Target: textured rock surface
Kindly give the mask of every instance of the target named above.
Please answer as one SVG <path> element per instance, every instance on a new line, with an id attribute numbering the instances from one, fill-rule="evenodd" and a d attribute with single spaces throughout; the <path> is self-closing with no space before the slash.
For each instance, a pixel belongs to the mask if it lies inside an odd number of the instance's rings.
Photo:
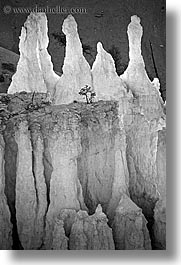
<path id="1" fill-rule="evenodd" d="M 133 93 L 137 96 L 145 94 L 153 94 L 158 93 L 158 92 L 155 87 L 151 82 L 146 72 L 145 68 L 145 64 L 142 56 L 141 47 L 141 41 L 143 33 L 143 31 L 142 27 L 140 23 L 140 18 L 136 15 L 131 17 L 131 22 L 128 26 L 128 31 L 127 31 L 129 42 L 129 62 L 128 67 L 121 77 L 124 80 L 128 87 Z"/>
<path id="2" fill-rule="evenodd" d="M 114 243 L 112 236 L 112 231 L 110 227 L 108 227 L 107 222 L 106 214 L 102 213 L 102 209 L 100 205 L 99 205 L 96 210 L 95 214 L 91 216 L 89 216 L 86 212 L 80 211 L 78 212 L 74 222 L 71 229 L 69 241 L 69 246 L 70 250 L 77 250 L 81 249 L 86 250 L 115 250 Z"/>
<path id="3" fill-rule="evenodd" d="M 46 188 L 44 176 L 43 157 L 43 143 L 41 137 L 35 128 L 31 128 L 31 136 L 26 121 L 20 124 L 18 130 L 15 135 L 15 139 L 18 146 L 18 156 L 16 176 L 16 215 L 19 238 L 24 249 L 38 249 L 41 245 L 44 229 L 44 217 L 46 210 L 47 206 L 46 193 Z"/>
<path id="4" fill-rule="evenodd" d="M 161 130 L 163 131 L 159 131 L 158 138 L 157 160 L 157 171 L 158 177 L 157 179 L 159 195 L 159 199 L 155 206 L 154 211 L 154 224 L 153 228 L 154 232 L 154 243 L 156 248 L 161 249 L 166 249 L 166 130 Z"/>
<path id="5" fill-rule="evenodd" d="M 9 97 L 7 108 L 1 114 L 1 126 L 5 140 L 5 155 L 6 175 L 14 176 L 9 169 L 13 165 L 12 172 L 16 172 L 16 180 L 14 185 L 7 184 L 12 190 L 16 187 L 16 215 L 18 235 L 23 249 L 70 249 L 70 242 L 74 242 L 77 237 L 77 243 L 72 243 L 71 248 L 92 248 L 86 233 L 83 229 L 84 223 L 81 218 L 85 217 L 86 223 L 91 231 L 92 218 L 88 214 L 93 214 L 100 203 L 110 222 L 114 222 L 113 231 L 123 231 L 118 226 L 118 219 L 122 218 L 122 203 L 124 212 L 134 209 L 132 221 L 128 224 L 127 229 L 131 231 L 136 224 L 142 232 L 138 233 L 139 241 L 130 239 L 131 243 L 117 243 L 116 249 L 122 248 L 126 249 L 137 248 L 147 249 L 150 247 L 144 214 L 148 221 L 149 232 L 158 230 L 163 231 L 164 222 L 160 223 L 160 215 L 163 211 L 158 207 L 155 208 L 155 204 L 158 199 L 164 198 L 165 173 L 163 173 L 165 149 L 164 143 L 165 137 L 162 127 L 164 126 L 164 115 L 161 116 L 161 106 L 148 106 L 144 109 L 139 105 L 139 99 L 132 97 L 122 97 L 119 103 L 114 101 L 100 101 L 92 104 L 80 103 L 73 103 L 68 105 L 50 106 L 46 99 L 46 94 L 34 94 L 34 108 L 27 109 L 32 98 L 32 94 L 26 94 L 22 93 Z M 96 235 L 96 248 L 111 248 L 107 241 L 104 246 Z M 164 236 L 155 240 L 155 245 L 159 246 L 156 242 L 163 242 Z M 77 215 L 77 211 L 82 211 L 86 212 Z M 155 217 L 155 226 L 153 227 L 152 221 Z M 7 202 L 11 209 L 11 200 Z M 4 146 L 1 150 L 3 158 Z M 6 195 L 11 198 L 10 191 Z M 129 199 L 129 192 L 133 202 Z M 12 134 L 16 134 L 13 140 Z M 9 167 L 6 161 L 10 161 Z M 73 225 L 72 220 L 76 220 Z M 121 217 L 118 213 L 121 211 Z"/>
<path id="6" fill-rule="evenodd" d="M 7 49 L 0 47 L 0 93 L 6 93 L 9 86 L 11 82 L 12 78 L 12 76 L 15 72 L 17 64 L 19 59 L 19 55 Z"/>
<path id="7" fill-rule="evenodd" d="M 38 32 L 38 47 L 39 49 L 38 54 L 40 62 L 41 70 L 43 75 L 44 81 L 46 85 L 47 90 L 51 95 L 52 96 L 54 92 L 56 83 L 57 83 L 60 78 L 60 76 L 55 73 L 53 69 L 53 65 L 51 59 L 51 57 L 48 52 L 47 49 L 49 43 L 48 34 L 47 19 L 45 14 L 43 13 L 39 13 L 41 14 L 37 14 Z"/>
<path id="8" fill-rule="evenodd" d="M 134 204 L 128 196 L 124 195 L 121 199 L 115 213 L 114 219 L 112 225 L 111 224 L 113 231 L 113 236 L 115 244 L 116 249 L 123 250 L 128 249 L 126 250 L 137 249 L 144 249 L 148 250 L 151 249 L 151 243 L 148 231 L 146 226 L 147 222 L 140 208 Z"/>
<path id="9" fill-rule="evenodd" d="M 22 91 L 31 92 L 50 92 L 52 95 L 56 84 L 60 77 L 53 71 L 53 67 L 50 56 L 47 50 L 49 40 L 47 33 L 48 32 L 47 25 L 47 19 L 45 13 L 31 13 L 28 17 L 23 27 L 22 27 L 19 46 L 20 54 L 20 58 L 17 66 L 17 70 L 12 79 L 12 83 L 8 89 L 8 93 L 10 94 Z"/>
<path id="10" fill-rule="evenodd" d="M 157 106 L 154 101 L 151 101 L 151 105 L 147 104 L 148 108 L 144 109 L 140 105 L 139 100 L 134 100 L 134 103 L 131 108 L 133 116 L 129 114 L 130 109 L 128 108 L 127 114 L 123 118 L 124 123 L 127 137 L 127 161 L 129 173 L 129 190 L 131 198 L 143 211 L 144 214 L 150 223 L 152 222 L 153 212 L 154 207 L 156 202 L 160 196 L 160 183 L 162 178 L 163 185 L 165 185 L 162 175 L 157 174 L 157 161 L 163 158 L 157 156 L 158 137 L 159 131 L 161 131 L 165 125 L 164 114 L 158 111 Z M 159 164 L 163 163 L 160 160 Z M 161 111 L 161 105 L 160 108 Z"/>
<path id="11" fill-rule="evenodd" d="M 153 228 L 154 234 L 154 244 L 157 250 L 158 249 L 166 249 L 166 198 L 162 199 L 164 200 L 159 200 L 156 204 L 154 210 L 154 224 Z"/>
<path id="12" fill-rule="evenodd" d="M 157 166 L 157 182 L 159 194 L 159 198 L 162 199 L 166 198 L 166 129 L 165 129 L 158 131 L 158 135 L 157 152 L 156 162 Z"/>
<path id="13" fill-rule="evenodd" d="M 5 185 L 4 165 L 4 146 L 5 144 L 1 135 L 0 136 L 0 249 L 12 249 L 12 225 L 10 221 L 10 212 L 7 203 L 6 197 L 4 193 Z"/>
<path id="14" fill-rule="evenodd" d="M 120 199 L 122 193 L 128 192 L 128 171 L 126 162 L 126 142 L 124 130 L 120 130 L 119 126 L 118 105 L 113 101 L 111 105 L 103 103 L 94 103 L 95 107 L 89 106 L 81 112 L 81 128 L 82 126 L 81 134 L 82 152 L 78 158 L 78 173 L 81 184 L 83 188 L 83 194 L 88 207 L 92 213 L 95 211 L 97 204 L 101 203 L 104 211 L 109 215 L 111 215 Z M 103 108 L 101 111 L 101 105 Z"/>
<path id="15" fill-rule="evenodd" d="M 126 163 L 126 149 L 124 132 L 119 128 L 118 105 L 115 101 L 102 101 L 88 105 L 85 103 L 74 103 L 69 105 L 51 106 L 43 101 L 47 95 L 35 94 L 34 101 L 35 110 L 27 108 L 32 98 L 32 94 L 22 94 L 10 96 L 7 111 L 2 112 L 1 125 L 3 130 L 3 134 L 7 134 L 7 129 L 10 136 L 15 135 L 12 139 L 16 152 L 7 153 L 7 161 L 16 161 L 13 164 L 13 172 L 16 172 L 14 185 L 10 185 L 13 194 L 15 188 L 15 198 L 17 229 L 20 242 L 23 249 L 45 249 L 66 248 L 67 240 L 63 232 L 62 223 L 57 221 L 59 217 L 60 213 L 63 209 L 71 209 L 76 212 L 80 210 L 88 211 L 91 215 L 94 213 L 98 204 L 101 203 L 104 210 L 111 217 L 123 193 L 128 193 L 128 171 Z M 97 231 L 98 235 L 95 236 L 95 246 L 91 245 L 91 238 L 84 241 L 88 244 L 86 248 L 99 248 L 108 249 L 112 248 L 112 243 L 106 241 L 107 228 L 109 230 L 105 221 L 99 227 L 99 221 L 95 221 Z M 85 213 L 81 213 L 85 218 L 85 226 L 91 227 L 91 222 L 99 216 L 100 212 L 100 206 L 94 217 L 90 217 Z M 74 225 L 78 229 L 82 223 L 80 214 Z M 71 249 L 75 241 L 76 231 L 75 227 L 72 233 Z M 7 149 L 10 140 L 6 140 L 5 148 Z M 76 248 L 81 247 L 81 240 L 78 244 Z M 59 236 L 63 241 L 58 242 Z M 104 239 L 100 239 L 101 232 Z M 7 195 L 11 198 L 10 191 Z M 6 169 L 6 176 L 8 173 L 8 169 Z"/>
<path id="16" fill-rule="evenodd" d="M 106 216 L 102 211 L 100 204 L 96 210 L 94 214 L 90 216 L 86 211 L 79 210 L 78 212 L 72 209 L 64 209 L 60 211 L 58 215 L 55 219 L 54 225 L 52 231 L 52 236 L 50 241 L 45 243 L 44 249 L 52 249 L 56 250 L 60 249 L 63 250 L 67 249 L 72 250 L 111 250 L 115 249 L 114 244 L 112 233 L 112 229 L 106 224 L 108 220 Z"/>
<path id="17" fill-rule="evenodd" d="M 12 78 L 12 82 L 8 90 L 10 94 L 22 91 L 31 92 L 35 91 L 38 92 L 45 92 L 47 91 L 43 76 L 41 69 L 40 63 L 38 59 L 38 46 L 37 23 L 37 14 L 31 13 L 25 23 L 21 30 L 20 43 L 19 41 L 20 58 L 18 63 L 16 72 Z"/>
<path id="18" fill-rule="evenodd" d="M 55 93 L 54 98 L 55 105 L 60 104 L 64 104 L 70 103 L 74 100 L 84 101 L 84 99 L 78 94 L 81 88 L 87 85 L 92 86 L 92 82 L 90 66 L 86 60 L 83 55 L 82 44 L 81 44 L 77 30 L 77 24 L 73 16 L 69 15 L 64 21 L 62 28 L 63 33 L 66 35 L 66 49 L 64 62 L 63 69 L 63 74 L 57 84 Z"/>
<path id="19" fill-rule="evenodd" d="M 100 99 L 108 100 L 115 99 L 119 100 L 120 97 L 126 94 L 127 91 L 125 83 L 120 79 L 116 72 L 115 64 L 113 59 L 111 55 L 105 51 L 100 41 L 97 45 L 97 55 L 92 67 L 92 71 L 93 85 L 96 92 L 97 97 L 95 98 Z"/>
<path id="20" fill-rule="evenodd" d="M 64 225 L 63 221 L 60 220 L 56 220 L 56 221 L 53 231 L 52 238 L 52 242 L 51 246 L 46 249 L 59 250 L 67 250 L 68 248 L 68 239 L 65 234 Z"/>

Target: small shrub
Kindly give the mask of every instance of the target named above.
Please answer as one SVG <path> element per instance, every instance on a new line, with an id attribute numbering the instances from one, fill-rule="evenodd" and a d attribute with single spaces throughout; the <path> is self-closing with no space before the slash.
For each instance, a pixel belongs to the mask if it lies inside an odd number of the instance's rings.
<path id="1" fill-rule="evenodd" d="M 93 102 L 93 98 L 97 95 L 96 94 L 89 85 L 86 85 L 80 90 L 79 94 L 86 97 L 86 100 L 87 104 L 91 104 Z"/>

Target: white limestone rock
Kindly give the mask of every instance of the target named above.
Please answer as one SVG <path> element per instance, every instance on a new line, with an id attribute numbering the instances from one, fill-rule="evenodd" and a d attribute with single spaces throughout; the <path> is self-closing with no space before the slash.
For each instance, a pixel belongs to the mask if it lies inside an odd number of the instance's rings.
<path id="1" fill-rule="evenodd" d="M 102 208 L 99 204 L 98 206 L 95 213 L 91 216 L 89 216 L 87 212 L 83 211 L 79 211 L 76 216 L 75 220 L 72 226 L 69 239 L 69 249 L 72 250 L 113 250 L 115 249 L 112 234 L 112 230 L 107 224 L 107 220 L 108 222 L 106 215 L 102 212 Z"/>
<path id="2" fill-rule="evenodd" d="M 47 19 L 46 15 L 43 13 L 37 13 L 36 15 L 38 30 L 38 46 L 39 50 L 38 53 L 40 65 L 44 80 L 45 83 L 47 88 L 47 93 L 48 91 L 51 95 L 51 97 L 53 96 L 56 84 L 60 78 L 60 76 L 55 73 L 53 69 L 53 65 L 51 60 L 51 56 L 49 54 L 47 49 L 49 42 L 48 34 Z"/>
<path id="3" fill-rule="evenodd" d="M 145 67 L 144 61 L 142 56 L 141 47 L 141 41 L 143 33 L 143 29 L 140 23 L 140 18 L 135 15 L 131 17 L 131 21 L 129 25 L 128 26 L 127 35 L 128 33 L 129 45 L 129 63 L 127 68 L 124 73 L 120 76 L 127 85 L 130 90 L 136 95 L 142 95 L 147 94 L 151 95 L 155 94 L 159 94 L 155 86 L 150 80 L 146 72 Z"/>
<path id="4" fill-rule="evenodd" d="M 153 225 L 154 241 L 155 247 L 159 249 L 166 249 L 166 132 L 167 131 L 163 130 L 158 132 L 158 136 L 157 157 L 156 161 L 157 169 L 157 181 L 156 181 L 159 194 L 159 199 L 156 204 L 154 210 L 154 227 Z"/>
<path id="5" fill-rule="evenodd" d="M 112 234 L 112 230 L 107 224 L 108 220 L 106 216 L 102 211 L 102 208 L 99 204 L 96 211 L 93 215 L 88 215 L 87 211 L 78 210 L 78 212 L 74 209 L 62 209 L 57 216 L 54 223 L 52 227 L 52 240 L 46 243 L 44 249 L 65 250 L 65 249 L 74 250 L 108 250 L 115 249 Z"/>
<path id="6" fill-rule="evenodd" d="M 56 250 L 67 250 L 68 248 L 68 239 L 65 234 L 64 226 L 64 222 L 62 220 L 58 220 L 58 218 L 55 223 L 54 230 L 53 229 L 53 234 L 52 239 L 53 237 L 52 247 L 49 249 Z"/>
<path id="7" fill-rule="evenodd" d="M 118 206 L 120 198 L 121 198 L 123 194 L 127 194 L 129 197 L 129 175 L 126 158 L 126 137 L 123 133 L 117 135 L 115 141 L 115 146 L 117 146 L 117 151 L 115 147 L 115 149 L 114 176 L 112 180 L 111 196 L 106 210 L 106 213 L 110 220 L 111 220 L 114 215 L 117 206 Z"/>
<path id="8" fill-rule="evenodd" d="M 163 129 L 159 131 L 158 132 L 158 138 L 157 147 L 156 160 L 157 174 L 157 178 L 156 182 L 159 193 L 159 199 L 162 199 L 166 198 L 166 131 L 167 130 Z"/>
<path id="9" fill-rule="evenodd" d="M 50 188 L 50 203 L 46 217 L 46 234 L 45 245 L 47 250 L 52 244 L 52 233 L 55 221 L 57 217 L 62 209 L 73 209 L 77 210 L 83 209 L 88 210 L 84 203 L 84 199 L 82 193 L 82 188 L 79 181 L 77 174 L 77 158 L 81 151 L 81 147 L 80 142 L 79 133 L 76 127 L 76 121 L 68 130 L 68 123 L 71 121 L 65 118 L 62 121 L 64 127 L 61 131 L 58 127 L 55 127 L 53 132 L 48 141 L 49 150 L 52 162 L 53 171 L 51 175 Z"/>
<path id="10" fill-rule="evenodd" d="M 75 100 L 82 101 L 86 100 L 81 96 L 79 94 L 80 89 L 86 85 L 92 86 L 92 82 L 90 66 L 84 57 L 83 52 L 82 45 L 80 41 L 77 29 L 77 24 L 73 16 L 69 15 L 64 21 L 62 28 L 63 33 L 66 35 L 66 50 L 63 68 L 63 74 L 57 84 L 55 93 L 54 98 L 54 102 L 56 105 L 61 104 L 67 104 L 72 102 Z"/>
<path id="11" fill-rule="evenodd" d="M 124 129 L 120 128 L 117 110 L 118 107 L 116 103 L 112 102 L 111 103 L 105 102 L 97 103 L 97 107 L 94 108 L 94 111 L 87 109 L 87 111 L 82 111 L 81 118 L 81 135 L 82 151 L 78 159 L 78 175 L 82 186 L 85 203 L 93 214 L 99 202 L 102 206 L 104 211 L 107 215 L 110 218 L 114 212 L 120 200 L 122 194 L 124 193 L 128 194 L 129 176 L 126 159 L 126 137 Z"/>
<path id="12" fill-rule="evenodd" d="M 97 55 L 92 67 L 92 71 L 93 85 L 96 92 L 96 96 L 97 100 L 119 100 L 119 98 L 124 96 L 127 92 L 126 86 L 124 82 L 120 79 L 116 72 L 115 64 L 113 59 L 111 55 L 107 52 L 105 51 L 101 42 L 98 42 L 97 47 Z"/>
<path id="13" fill-rule="evenodd" d="M 117 208 L 115 212 L 115 214 L 113 222 L 111 226 L 113 230 L 113 236 L 115 244 L 116 249 L 121 250 L 147 250 L 151 249 L 151 242 L 149 237 L 149 233 L 146 226 L 147 221 L 142 213 L 142 211 L 127 195 L 123 195 Z"/>
<path id="14" fill-rule="evenodd" d="M 38 35 L 37 32 L 38 27 L 37 22 L 37 13 L 31 13 L 28 17 L 21 30 L 20 42 L 19 43 L 20 58 L 17 67 L 17 72 L 13 75 L 11 84 L 8 89 L 8 93 L 11 94 L 22 91 L 29 92 L 47 92 L 46 84 L 45 84 L 42 71 L 41 72 L 41 67 L 39 59 Z"/>
<path id="15" fill-rule="evenodd" d="M 47 206 L 46 191 L 46 187 L 44 179 L 43 154 L 43 144 L 41 138 L 38 137 L 37 141 L 32 145 L 30 133 L 29 134 L 27 123 L 25 122 L 20 123 L 18 131 L 15 134 L 15 139 L 17 143 L 18 147 L 17 171 L 16 184 L 16 215 L 19 238 L 24 249 L 37 249 L 41 246 L 43 238 L 44 228 L 44 217 L 46 210 Z"/>
<path id="16" fill-rule="evenodd" d="M 77 214 L 76 210 L 74 209 L 66 208 L 68 209 L 63 209 L 59 211 L 55 217 L 55 218 L 49 227 L 52 231 L 52 232 L 47 233 L 44 244 L 44 248 L 42 249 L 48 249 L 46 250 L 52 249 L 56 250 L 61 249 L 68 249 L 69 242 L 69 238 L 72 226 L 76 218 Z"/>

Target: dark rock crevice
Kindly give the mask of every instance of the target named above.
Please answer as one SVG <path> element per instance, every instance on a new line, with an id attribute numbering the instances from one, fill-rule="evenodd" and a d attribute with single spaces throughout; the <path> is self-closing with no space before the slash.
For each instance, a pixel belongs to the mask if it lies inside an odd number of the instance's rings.
<path id="1" fill-rule="evenodd" d="M 50 203 L 50 183 L 51 177 L 53 170 L 52 162 L 50 153 L 48 147 L 48 139 L 44 136 L 42 131 L 43 143 L 44 148 L 43 153 L 43 159 L 44 175 L 46 187 L 46 193 L 47 205 L 44 216 L 43 220 L 44 224 L 43 223 L 44 229 L 44 233 L 42 243 L 39 249 L 45 249 L 45 245 L 46 231 L 46 222 L 47 214 L 49 209 Z"/>
<path id="2" fill-rule="evenodd" d="M 36 197 L 36 202 L 37 204 L 36 209 L 36 213 L 38 213 L 39 203 L 40 205 L 39 194 L 37 184 L 36 174 L 35 170 L 36 164 L 36 156 L 35 152 L 36 148 L 36 140 L 37 136 L 35 136 L 36 134 L 35 129 L 36 131 L 36 123 L 33 125 L 29 126 L 30 136 L 30 141 L 32 150 L 31 154 L 32 153 L 31 159 L 32 165 L 32 173 L 34 184 L 35 193 Z"/>
<path id="3" fill-rule="evenodd" d="M 47 191 L 47 210 L 48 212 L 48 208 L 50 203 L 50 184 L 51 176 L 53 171 L 52 160 L 51 162 L 51 157 L 48 147 L 48 139 L 44 137 L 43 140 L 44 147 L 43 156 L 44 173 L 45 180 Z"/>
<path id="4" fill-rule="evenodd" d="M 12 124 L 11 121 L 7 123 L 6 128 L 6 129 L 3 134 L 5 145 L 5 150 L 4 157 L 5 163 L 4 167 L 5 171 L 5 193 L 7 200 L 7 201 L 11 215 L 11 222 L 13 226 L 12 230 L 12 234 L 13 242 L 12 249 L 17 250 L 23 249 L 23 248 L 20 241 L 18 233 L 16 215 L 16 171 L 17 159 L 18 147 L 14 137 L 14 127 L 13 122 Z"/>

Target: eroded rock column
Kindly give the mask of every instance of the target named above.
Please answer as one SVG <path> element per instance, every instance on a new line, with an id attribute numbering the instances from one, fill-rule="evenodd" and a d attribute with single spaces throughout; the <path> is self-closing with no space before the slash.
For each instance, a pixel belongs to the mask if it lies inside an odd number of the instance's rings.
<path id="1" fill-rule="evenodd" d="M 48 146 L 52 162 L 52 166 L 53 170 L 51 175 L 50 186 L 50 203 L 48 211 L 46 218 L 46 231 L 45 248 L 47 249 L 51 248 L 53 240 L 53 233 L 56 219 L 62 209 L 73 209 L 77 211 L 81 209 L 87 209 L 84 203 L 84 199 L 82 193 L 82 188 L 79 181 L 77 174 L 77 158 L 81 151 L 80 138 L 77 122 L 75 118 L 64 115 L 59 122 L 59 125 L 54 127 L 53 132 L 49 135 L 48 142 Z"/>
<path id="2" fill-rule="evenodd" d="M 119 100 L 119 98 L 124 96 L 127 92 L 126 84 L 120 79 L 116 72 L 115 64 L 113 59 L 111 55 L 105 51 L 102 45 L 103 44 L 99 42 L 97 45 L 97 54 L 96 59 L 93 64 L 91 74 L 92 72 L 93 84 L 94 88 L 96 92 L 96 96 L 97 100 Z"/>
<path id="3" fill-rule="evenodd" d="M 112 225 L 114 241 L 115 243 L 116 249 L 123 250 L 129 250 L 133 249 L 138 250 L 144 249 L 147 250 L 151 249 L 151 243 L 149 235 L 149 233 L 146 226 L 147 222 L 143 214 L 141 209 L 127 196 L 123 195 L 117 208 L 115 212 L 114 220 L 113 221 Z"/>
<path id="4" fill-rule="evenodd" d="M 42 140 L 38 134 L 39 133 L 35 131 L 36 141 L 32 137 L 28 129 L 28 125 L 26 121 L 19 124 L 19 128 L 16 133 L 15 137 L 18 147 L 17 169 L 16 188 L 16 215 L 19 238 L 24 249 L 38 249 L 42 244 L 44 229 L 44 217 L 46 210 L 47 205 L 46 192 L 46 187 L 44 179 L 43 164 L 43 145 Z"/>
<path id="5" fill-rule="evenodd" d="M 86 100 L 81 96 L 79 94 L 80 89 L 86 85 L 92 86 L 92 82 L 90 66 L 86 60 L 83 55 L 82 45 L 80 41 L 77 29 L 77 24 L 75 20 L 72 15 L 69 15 L 64 21 L 62 28 L 63 33 L 66 35 L 66 50 L 63 68 L 63 74 L 58 82 L 56 86 L 56 91 L 54 97 L 54 102 L 56 105 L 61 104 L 65 104 L 73 102 L 75 100 L 82 101 Z"/>
<path id="6" fill-rule="evenodd" d="M 136 95 L 153 94 L 157 94 L 158 92 L 154 85 L 151 82 L 146 72 L 145 67 L 144 61 L 142 56 L 141 47 L 141 41 L 143 33 L 143 29 L 140 23 L 140 18 L 135 15 L 131 17 L 131 21 L 129 25 L 128 26 L 127 35 L 128 33 L 129 45 L 129 62 L 128 67 L 123 74 L 123 75 L 120 76 L 122 80 L 126 83 L 129 89 Z"/>
<path id="7" fill-rule="evenodd" d="M 58 81 L 60 78 L 60 76 L 59 76 L 54 72 L 50 54 L 49 54 L 47 49 L 49 42 L 48 34 L 47 19 L 46 15 L 43 13 L 37 13 L 37 18 L 38 38 L 38 51 L 39 61 L 41 69 L 43 76 L 43 78 L 47 88 L 47 92 L 49 92 L 52 98 L 53 95 L 55 91 L 55 86 Z"/>
<path id="8" fill-rule="evenodd" d="M 29 92 L 47 92 L 46 85 L 44 81 L 40 63 L 39 61 L 38 40 L 37 27 L 38 29 L 37 20 L 37 13 L 31 13 L 28 17 L 24 25 L 21 30 L 20 42 L 19 43 L 20 58 L 17 67 L 16 73 L 13 75 L 11 84 L 8 89 L 8 93 L 11 94 L 22 91 Z"/>
<path id="9" fill-rule="evenodd" d="M 94 215 L 90 216 L 84 211 L 79 211 L 72 226 L 69 239 L 69 246 L 70 250 L 81 250 L 79 249 L 86 250 L 114 250 L 115 248 L 113 239 L 112 234 L 112 229 L 107 225 L 107 221 L 108 221 L 106 216 L 102 211 L 102 209 L 100 205 L 99 205 L 96 210 Z"/>

